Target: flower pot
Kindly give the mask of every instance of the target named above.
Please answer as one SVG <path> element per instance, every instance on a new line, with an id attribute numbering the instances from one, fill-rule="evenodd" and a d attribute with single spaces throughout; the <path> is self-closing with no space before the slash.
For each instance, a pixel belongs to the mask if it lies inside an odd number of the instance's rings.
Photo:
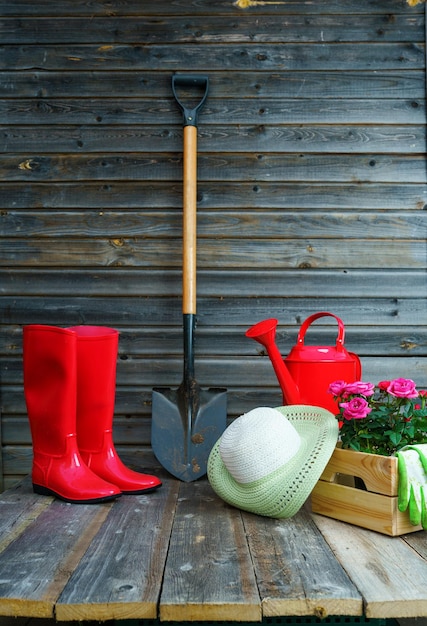
<path id="1" fill-rule="evenodd" d="M 398 508 L 398 475 L 397 458 L 366 453 L 346 449 L 336 448 L 333 453 L 329 462 L 314 489 L 311 498 L 313 512 L 391 536 L 397 536 L 421 530 L 422 526 L 411 526 L 408 511 L 400 512 Z"/>

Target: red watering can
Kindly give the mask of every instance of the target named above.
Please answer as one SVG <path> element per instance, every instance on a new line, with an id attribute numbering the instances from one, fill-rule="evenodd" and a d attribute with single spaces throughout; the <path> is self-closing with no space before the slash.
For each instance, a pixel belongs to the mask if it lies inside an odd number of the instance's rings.
<path id="1" fill-rule="evenodd" d="M 282 358 L 275 342 L 275 334 L 278 323 L 277 319 L 267 319 L 256 324 L 246 331 L 246 336 L 256 340 L 265 347 L 272 364 L 282 391 L 284 405 L 297 404 L 305 404 L 323 407 L 334 413 L 338 413 L 338 407 L 332 396 L 328 391 L 329 385 L 336 380 L 343 380 L 347 382 L 353 382 L 361 379 L 361 365 L 359 357 L 355 354 L 347 351 L 344 346 L 345 329 L 342 320 L 330 312 L 319 312 L 308 317 L 303 323 L 299 332 L 296 344 L 285 359 Z M 312 322 L 324 316 L 334 317 L 338 324 L 338 334 L 335 346 L 308 346 L 304 344 L 305 335 Z"/>

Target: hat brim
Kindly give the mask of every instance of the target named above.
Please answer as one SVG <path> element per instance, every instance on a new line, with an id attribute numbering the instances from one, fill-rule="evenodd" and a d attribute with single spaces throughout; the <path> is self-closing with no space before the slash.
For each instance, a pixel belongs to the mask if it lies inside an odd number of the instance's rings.
<path id="1" fill-rule="evenodd" d="M 301 443 L 299 450 L 290 461 L 270 474 L 254 482 L 243 484 L 237 482 L 229 472 L 223 462 L 219 450 L 220 439 L 214 446 L 209 456 L 207 471 L 209 482 L 216 493 L 226 502 L 238 508 L 261 515 L 276 518 L 292 517 L 301 507 L 309 496 L 330 458 L 338 440 L 338 421 L 332 413 L 320 407 L 301 405 L 293 405 L 275 408 L 288 419 L 300 435 Z"/>

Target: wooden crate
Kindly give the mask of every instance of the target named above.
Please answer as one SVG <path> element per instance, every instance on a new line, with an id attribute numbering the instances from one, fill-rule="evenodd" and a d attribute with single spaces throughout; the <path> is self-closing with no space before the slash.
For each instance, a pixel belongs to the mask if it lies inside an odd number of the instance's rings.
<path id="1" fill-rule="evenodd" d="M 415 526 L 410 524 L 408 512 L 399 512 L 397 495 L 398 479 L 397 458 L 352 451 L 336 448 L 332 456 L 312 493 L 312 511 L 335 519 L 353 524 L 391 536 L 396 536 L 421 530 L 421 525 Z"/>

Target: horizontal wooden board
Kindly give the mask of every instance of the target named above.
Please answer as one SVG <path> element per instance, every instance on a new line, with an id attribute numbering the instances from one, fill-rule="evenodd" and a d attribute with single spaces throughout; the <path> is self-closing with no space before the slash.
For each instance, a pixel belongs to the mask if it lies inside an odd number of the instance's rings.
<path id="1" fill-rule="evenodd" d="M 286 210 L 263 211 L 211 211 L 199 209 L 197 220 L 197 235 L 200 241 L 200 246 L 204 246 L 204 240 L 212 237 L 225 240 L 229 238 L 252 239 L 255 232 L 257 239 L 276 239 L 282 237 L 284 242 L 290 239 L 338 239 L 347 245 L 349 239 L 374 239 L 425 240 L 427 233 L 427 211 L 366 211 L 361 214 L 355 212 Z M 141 211 L 54 211 L 3 211 L 0 220 L 0 237 L 10 239 L 26 237 L 51 239 L 62 236 L 66 247 L 65 237 L 92 238 L 108 237 L 110 241 L 120 238 L 141 237 L 145 239 L 171 239 L 182 238 L 183 211 L 171 210 Z"/>
<path id="2" fill-rule="evenodd" d="M 113 433 L 114 441 L 117 446 L 133 446 L 138 445 L 150 446 L 151 426 L 151 419 L 146 415 L 142 416 L 140 415 L 124 417 L 120 415 L 116 402 L 116 409 Z M 11 446 L 22 445 L 31 446 L 32 442 L 31 437 L 29 421 L 24 404 L 23 408 L 23 415 L 10 417 L 4 415 L 2 426 L 2 441 L 4 446 Z M 138 411 L 141 412 L 141 406 Z"/>
<path id="3" fill-rule="evenodd" d="M 251 126 L 219 125 L 201 127 L 199 131 L 200 148 L 214 152 L 235 151 L 237 145 L 242 153 L 251 150 L 255 144 L 258 151 L 283 153 L 299 151 L 306 153 L 387 153 L 395 151 L 410 154 L 419 154 L 425 152 L 425 131 L 423 125 L 391 126 L 344 126 L 306 125 L 302 126 L 284 125 L 278 126 L 260 124 Z M 170 150 L 182 151 L 183 140 L 182 129 L 172 128 L 167 130 L 162 126 L 115 126 L 107 129 L 105 126 L 78 128 L 63 125 L 54 129 L 50 126 L 20 127 L 2 133 L 3 147 L 11 152 L 24 152 L 28 154 L 38 154 L 43 144 L 43 154 L 63 152 L 73 153 L 112 152 L 131 152 L 135 151 L 155 153 Z"/>
<path id="4" fill-rule="evenodd" d="M 242 78 L 242 89 L 233 97 L 221 97 L 215 98 L 215 84 L 200 119 L 200 129 L 215 124 L 225 124 L 229 119 L 234 124 L 254 124 L 260 127 L 267 124 L 364 124 L 368 121 L 373 124 L 424 124 L 426 119 L 424 98 L 383 98 L 380 107 L 377 99 L 362 97 L 363 92 L 358 90 L 353 98 L 339 98 L 305 95 L 302 87 L 297 97 L 291 98 L 287 95 L 286 84 L 282 86 L 281 98 L 245 98 L 246 84 Z M 96 126 L 104 126 L 114 124 L 131 125 L 148 124 L 165 125 L 161 129 L 167 139 L 173 125 L 177 134 L 181 128 L 179 110 L 171 97 L 164 99 L 144 99 L 143 104 L 140 97 L 118 98 L 114 96 L 110 98 L 34 98 L 30 99 L 14 98 L 0 101 L 0 113 L 3 119 L 14 125 L 57 125 L 82 124 Z M 170 93 L 171 73 L 158 74 Z M 205 151 L 203 133 L 198 150 Z M 79 140 L 84 129 L 77 131 Z M 103 152 L 109 152 L 107 146 Z"/>
<path id="5" fill-rule="evenodd" d="M 209 70 L 210 87 L 208 104 L 213 99 L 230 99 L 230 84 L 236 98 L 255 99 L 263 98 L 281 100 L 285 98 L 319 98 L 323 101 L 328 98 L 335 99 L 338 92 L 340 99 L 376 99 L 394 98 L 402 100 L 423 99 L 425 94 L 424 85 L 425 79 L 423 69 L 416 70 L 406 69 L 386 70 L 380 73 L 374 71 L 350 71 L 342 72 L 314 71 L 308 69 L 290 72 L 279 69 L 272 72 L 251 71 L 247 72 L 234 72 L 231 79 L 229 70 Z M 112 94 L 117 94 L 117 105 L 120 109 L 118 94 L 126 99 L 126 109 L 135 107 L 134 98 L 161 101 L 158 112 L 159 119 L 163 119 L 165 106 L 167 111 L 174 109 L 166 103 L 171 102 L 171 74 L 146 70 L 136 72 L 131 70 L 111 71 L 107 68 L 89 73 L 78 69 L 46 72 L 41 69 L 34 68 L 30 71 L 15 71 L 8 69 L 1 71 L 0 96 L 15 99 L 15 107 L 19 104 L 16 97 L 44 99 L 51 98 L 78 97 L 81 105 L 87 98 L 96 98 L 100 104 L 103 97 L 112 98 Z M 387 108 L 387 100 L 381 103 L 381 109 Z M 215 111 L 221 102 L 214 102 Z M 145 115 L 145 107 L 140 112 L 141 117 Z M 206 121 L 206 108 L 202 119 Z M 11 108 L 9 112 L 11 116 L 15 108 Z"/>
<path id="6" fill-rule="evenodd" d="M 232 68 L 236 71 L 246 71 L 301 70 L 308 67 L 313 70 L 334 70 L 341 71 L 352 70 L 391 70 L 400 69 L 403 62 L 408 69 L 420 69 L 424 67 L 424 40 L 408 43 L 361 43 L 356 46 L 352 43 L 313 43 L 309 46 L 297 43 L 284 45 L 275 43 L 261 44 L 231 43 L 179 44 L 179 64 L 177 68 L 176 51 L 173 46 L 165 44 L 92 44 L 24 45 L 12 44 L 5 46 L 0 61 L 0 70 L 8 70 L 12 66 L 19 70 L 27 70 L 42 67 L 46 70 L 99 70 L 108 65 L 111 70 L 156 70 L 173 72 L 182 67 L 202 72 Z"/>
<path id="7" fill-rule="evenodd" d="M 166 43 L 170 45 L 197 42 L 205 44 L 212 43 L 287 43 L 291 42 L 306 43 L 348 41 L 376 41 L 380 42 L 424 41 L 424 15 L 403 15 L 398 21 L 391 15 L 374 14 L 356 15 L 351 14 L 319 15 L 310 19 L 305 15 L 289 14 L 284 24 L 274 15 L 260 15 L 255 23 L 250 13 L 234 11 L 234 19 L 224 20 L 224 16 L 213 16 L 207 21 L 205 16 L 180 17 L 166 16 L 160 20 L 156 17 L 118 16 L 112 21 L 110 16 L 100 17 L 91 17 L 91 40 L 104 45 L 109 44 L 141 42 L 145 45 L 150 44 Z M 3 17 L 0 22 L 0 31 L 3 44 L 14 44 L 21 42 L 28 44 L 55 44 L 59 40 L 65 43 L 87 43 L 87 18 L 68 16 L 64 18 L 49 17 L 43 20 L 30 17 L 9 18 Z"/>
<path id="8" fill-rule="evenodd" d="M 424 325 L 425 298 L 375 298 L 375 294 L 363 299 L 359 298 L 356 307 L 352 298 L 346 297 L 324 298 L 320 294 L 311 298 L 264 298 L 260 297 L 246 298 L 216 296 L 199 299 L 197 312 L 198 328 L 220 328 L 224 326 L 245 328 L 266 317 L 277 318 L 284 327 L 298 328 L 306 317 L 319 311 L 332 311 L 344 320 L 347 326 L 371 326 L 375 327 Z M 28 298 L 22 297 L 2 298 L 1 324 L 16 325 L 35 323 L 69 326 L 80 324 L 105 325 L 123 328 L 127 326 L 132 328 L 152 326 L 155 332 L 161 333 L 172 326 L 181 327 L 182 323 L 181 299 L 167 297 L 107 298 L 97 297 L 44 297 Z"/>
<path id="9" fill-rule="evenodd" d="M 218 182 L 198 181 L 198 209 L 241 209 L 244 216 L 247 211 L 271 209 L 359 211 L 374 210 L 378 212 L 422 210 L 427 206 L 427 186 L 422 183 L 370 183 L 320 182 L 310 181 L 310 183 L 281 181 L 257 181 L 248 182 L 222 181 Z M 0 189 L 3 210 L 0 215 L 0 228 L 15 216 L 15 209 L 31 209 L 32 220 L 38 220 L 44 209 L 59 210 L 81 209 L 86 212 L 97 208 L 99 216 L 105 215 L 109 217 L 107 210 L 155 210 L 182 209 L 182 183 L 176 182 L 147 181 L 139 179 L 133 181 L 61 182 L 59 189 L 50 183 L 26 181 L 0 182 Z"/>
<path id="10" fill-rule="evenodd" d="M 387 240 L 348 239 L 343 246 L 333 240 L 311 238 L 307 235 L 306 240 L 254 239 L 206 239 L 198 248 L 198 262 L 200 269 L 215 269 L 222 271 L 248 268 L 248 258 L 253 269 L 263 270 L 310 269 L 323 269 L 344 268 L 348 270 L 361 269 L 397 269 L 422 270 L 426 263 L 425 238 L 413 240 L 396 240 L 393 248 Z M 107 267 L 175 269 L 182 267 L 182 244 L 180 239 L 155 240 L 140 238 L 123 238 L 119 236 L 108 240 L 68 239 L 55 238 L 47 239 L 13 239 L 2 242 L 2 256 L 0 266 L 5 268 L 42 266 L 47 267 L 79 268 L 88 265 L 94 267 Z"/>
<path id="11" fill-rule="evenodd" d="M 198 160 L 198 176 L 201 181 L 241 180 L 246 182 L 283 181 L 295 182 L 304 180 L 308 183 L 326 181 L 350 183 L 394 183 L 398 182 L 427 183 L 424 159 L 423 155 L 377 154 L 333 154 L 321 155 L 306 153 L 265 154 L 261 152 L 251 153 L 228 153 L 224 155 L 212 153 L 200 153 Z M 180 180 L 182 176 L 182 164 L 181 153 L 176 154 L 158 153 L 154 155 L 134 153 L 108 154 L 101 155 L 41 155 L 9 154 L 0 159 L 0 180 L 5 181 L 40 181 L 101 180 L 106 181 L 144 179 L 170 181 Z"/>
<path id="12" fill-rule="evenodd" d="M 348 325 L 345 317 L 346 343 L 351 351 L 366 356 L 374 356 L 384 354 L 388 357 L 419 356 L 427 356 L 427 330 L 424 325 L 417 324 L 410 326 L 393 324 L 381 326 L 381 333 L 377 324 L 361 326 Z M 183 333 L 180 325 L 160 328 L 148 325 L 140 328 L 119 327 L 120 336 L 118 362 L 125 361 L 129 358 L 152 358 L 154 354 L 161 358 L 181 357 L 183 350 Z M 236 324 L 231 326 L 208 326 L 198 325 L 195 340 L 195 352 L 198 357 L 213 358 L 219 355 L 230 357 L 246 357 L 264 353 L 264 348 L 245 336 L 246 326 Z M 0 352 L 3 357 L 18 358 L 22 356 L 22 327 L 17 325 L 11 327 L 4 326 L 0 335 Z M 319 325 L 319 319 L 307 332 L 306 340 L 309 345 L 335 345 L 337 334 L 337 325 Z M 285 325 L 279 320 L 276 332 L 276 342 L 284 358 L 296 343 L 299 327 L 295 320 L 293 325 Z M 263 317 L 253 318 L 253 322 L 258 322 L 272 314 L 270 310 L 265 310 Z M 4 410 L 9 412 L 12 408 L 4 397 L 2 405 Z M 17 397 L 13 394 L 13 402 L 17 402 Z M 333 312 L 336 307 L 330 307 Z"/>
<path id="13" fill-rule="evenodd" d="M 338 269 L 334 270 L 293 269 L 287 270 L 268 270 L 268 274 L 263 270 L 245 268 L 228 270 L 226 282 L 223 274 L 213 270 L 199 270 L 197 277 L 197 290 L 200 298 L 213 297 L 238 297 L 243 307 L 250 309 L 254 298 L 265 298 L 265 312 L 277 306 L 277 299 L 303 298 L 307 299 L 318 298 L 320 293 L 325 300 L 322 304 L 334 310 L 338 305 L 339 297 L 355 297 L 360 303 L 362 298 L 427 298 L 427 287 L 424 270 L 379 269 L 367 270 Z M 166 303 L 175 309 L 176 303 L 173 297 L 181 298 L 182 289 L 182 273 L 180 269 L 168 270 L 143 269 L 115 267 L 111 268 L 84 269 L 68 268 L 66 273 L 60 268 L 8 268 L 0 269 L 0 280 L 3 298 L 15 296 L 39 296 L 41 292 L 44 297 L 121 297 L 166 296 L 171 299 Z M 143 334 L 151 330 L 145 326 L 141 329 L 135 328 L 133 332 Z M 4 333 L 0 326 L 0 339 Z M 301 311 L 307 305 L 303 301 Z"/>
<path id="14" fill-rule="evenodd" d="M 244 358 L 217 357 L 209 359 L 201 357 L 196 359 L 196 376 L 201 386 L 208 388 L 226 387 L 234 393 L 245 380 L 245 388 L 268 388 L 277 389 L 280 396 L 280 390 L 269 358 L 256 352 L 255 346 L 253 356 Z M 178 387 L 182 379 L 183 359 L 175 356 L 167 358 L 129 358 L 120 364 L 117 373 L 117 385 L 138 386 L 145 395 L 146 403 L 151 401 L 150 393 L 153 387 Z M 401 377 L 411 378 L 423 388 L 427 385 L 427 364 L 425 356 L 403 356 L 399 357 L 367 356 L 360 355 L 365 379 L 382 380 Z M 21 362 L 6 360 L 1 374 L 6 390 L 9 384 L 22 384 L 22 367 Z"/>
<path id="15" fill-rule="evenodd" d="M 136 471 L 157 473 L 160 466 L 151 449 L 148 445 L 142 445 L 139 441 L 135 441 L 132 446 L 117 446 L 117 452 L 127 466 Z M 30 474 L 32 466 L 32 446 L 4 446 L 3 450 L 4 464 L 4 475 L 7 477 L 18 477 L 22 478 Z"/>
<path id="16" fill-rule="evenodd" d="M 117 15 L 144 16 L 148 15 L 161 16 L 170 14 L 191 16 L 198 15 L 232 15 L 239 16 L 245 14 L 245 9 L 240 9 L 238 5 L 226 0 L 219 0 L 207 9 L 205 4 L 196 0 L 175 0 L 172 9 L 168 0 L 159 0 L 154 4 L 149 3 L 142 7 L 139 0 L 126 0 L 112 10 L 110 0 L 101 0 L 95 5 L 89 5 L 83 0 L 61 0 L 61 5 L 55 12 L 56 16 L 84 15 L 92 17 L 96 15 L 105 16 Z M 390 11 L 390 0 L 359 0 L 356 6 L 353 0 L 341 0 L 338 13 L 357 14 L 362 14 L 375 12 L 388 15 Z M 319 0 L 313 6 L 308 4 L 303 0 L 294 0 L 286 5 L 290 13 L 325 14 L 337 14 L 337 4 L 331 4 L 328 0 Z M 34 15 L 32 0 L 5 0 L 3 12 L 4 16 Z M 256 16 L 266 14 L 277 14 L 277 4 L 262 2 L 248 5 L 246 12 Z M 52 6 L 48 0 L 39 0 L 38 15 L 43 16 L 52 16 Z M 404 13 L 405 5 L 399 2 L 393 2 L 393 15 Z M 422 6 L 416 6 L 410 10 L 416 13 L 422 12 Z"/>

